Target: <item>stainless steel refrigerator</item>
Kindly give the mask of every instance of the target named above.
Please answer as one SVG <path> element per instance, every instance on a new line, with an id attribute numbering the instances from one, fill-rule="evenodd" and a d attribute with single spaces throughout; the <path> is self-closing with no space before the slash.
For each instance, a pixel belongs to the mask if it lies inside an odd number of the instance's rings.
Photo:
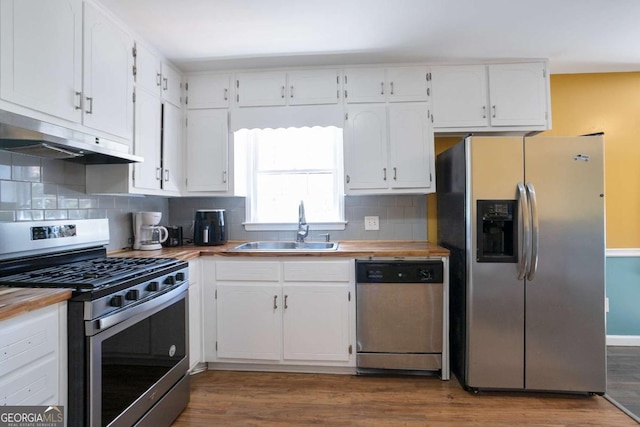
<path id="1" fill-rule="evenodd" d="M 606 388 L 605 303 L 605 251 L 603 134 L 576 137 L 467 137 L 437 157 L 438 243 L 451 250 L 450 269 L 450 317 L 451 369 L 467 390 L 490 389 L 604 393 Z"/>

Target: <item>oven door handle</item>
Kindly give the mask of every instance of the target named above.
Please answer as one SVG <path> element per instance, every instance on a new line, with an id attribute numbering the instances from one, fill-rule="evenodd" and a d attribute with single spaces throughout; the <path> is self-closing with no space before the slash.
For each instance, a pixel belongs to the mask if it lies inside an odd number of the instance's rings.
<path id="1" fill-rule="evenodd" d="M 182 292 L 188 291 L 189 283 L 185 282 L 179 286 L 156 297 L 133 306 L 127 307 L 123 310 L 91 322 L 96 328 L 92 331 L 87 331 L 87 335 L 93 335 L 93 333 L 109 328 L 139 314 L 144 313 L 174 298 Z"/>

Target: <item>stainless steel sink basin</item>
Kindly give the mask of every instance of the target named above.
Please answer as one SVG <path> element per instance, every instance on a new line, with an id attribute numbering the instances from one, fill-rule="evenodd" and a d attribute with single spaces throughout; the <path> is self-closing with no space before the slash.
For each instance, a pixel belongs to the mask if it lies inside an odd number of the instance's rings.
<path id="1" fill-rule="evenodd" d="M 284 241 L 255 241 L 253 242 L 248 242 L 234 247 L 233 250 L 242 251 L 333 251 L 338 249 L 338 242 L 306 242 Z"/>

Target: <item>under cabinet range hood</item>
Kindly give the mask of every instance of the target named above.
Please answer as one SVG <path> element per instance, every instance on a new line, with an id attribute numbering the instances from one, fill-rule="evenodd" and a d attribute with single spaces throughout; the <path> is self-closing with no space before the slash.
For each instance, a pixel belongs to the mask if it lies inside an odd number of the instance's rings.
<path id="1" fill-rule="evenodd" d="M 0 109 L 0 150 L 52 159 L 68 160 L 85 164 L 118 164 L 140 162 L 144 161 L 142 157 L 129 154 L 128 146 L 123 144 L 70 129 L 6 111 Z"/>

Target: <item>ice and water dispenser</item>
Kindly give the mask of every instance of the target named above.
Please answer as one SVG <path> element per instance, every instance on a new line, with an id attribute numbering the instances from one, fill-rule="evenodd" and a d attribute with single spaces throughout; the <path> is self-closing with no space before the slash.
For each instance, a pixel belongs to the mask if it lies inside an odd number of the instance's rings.
<path id="1" fill-rule="evenodd" d="M 517 263 L 517 237 L 518 231 L 517 208 L 516 200 L 477 200 L 477 262 L 492 263 Z"/>

